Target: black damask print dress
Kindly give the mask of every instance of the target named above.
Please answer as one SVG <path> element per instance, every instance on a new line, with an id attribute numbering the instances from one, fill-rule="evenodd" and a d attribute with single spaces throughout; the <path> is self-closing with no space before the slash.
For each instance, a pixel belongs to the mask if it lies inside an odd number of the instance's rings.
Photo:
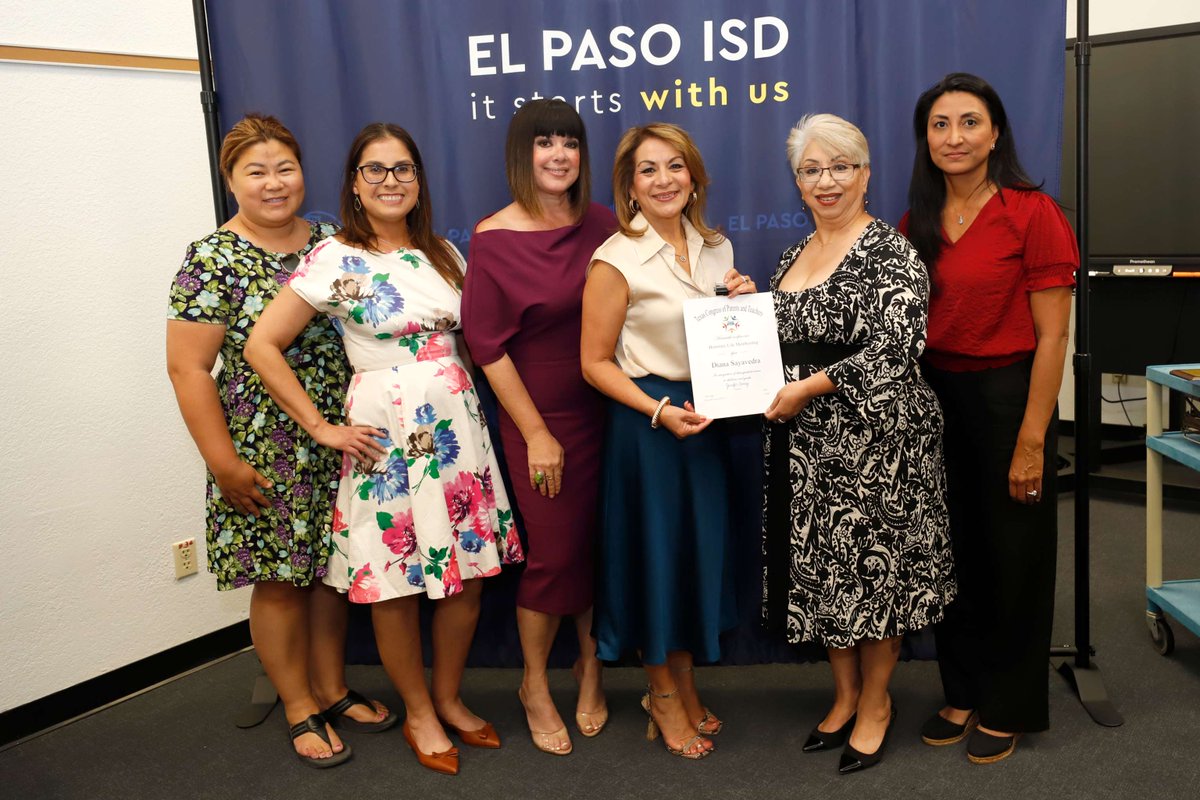
<path id="1" fill-rule="evenodd" d="M 899 635 L 937 622 L 956 593 L 949 540 L 942 447 L 942 414 L 935 396 L 922 377 L 916 360 L 924 349 L 928 285 L 927 271 L 906 239 L 878 219 L 867 226 L 829 280 L 799 292 L 779 291 L 778 284 L 808 239 L 784 251 L 771 283 L 787 381 L 799 380 L 822 369 L 820 364 L 788 362 L 789 343 L 804 342 L 828 349 L 858 350 L 823 365 L 838 391 L 813 399 L 796 417 L 784 424 L 765 424 L 764 612 L 770 626 L 783 627 L 789 642 L 813 641 L 837 648 Z"/>

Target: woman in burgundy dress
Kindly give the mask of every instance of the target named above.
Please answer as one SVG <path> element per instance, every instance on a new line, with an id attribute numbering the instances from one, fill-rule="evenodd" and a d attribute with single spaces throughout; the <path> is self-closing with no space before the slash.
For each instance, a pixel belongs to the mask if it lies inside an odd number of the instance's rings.
<path id="1" fill-rule="evenodd" d="M 602 398 L 583 381 L 580 365 L 581 302 L 586 269 L 593 252 L 617 227 L 612 211 L 591 201 L 587 141 L 582 119 L 569 104 L 559 100 L 536 100 L 525 103 L 510 122 L 506 146 L 506 171 L 514 202 L 479 223 L 471 240 L 462 310 L 466 341 L 501 403 L 500 432 L 516 501 L 522 515 L 528 544 L 526 566 L 517 595 L 517 619 L 525 666 L 520 693 L 534 744 L 545 752 L 564 756 L 573 749 L 570 738 L 550 695 L 545 668 L 562 616 L 573 616 L 581 653 L 573 671 L 580 689 L 575 718 L 581 735 L 596 736 L 608 720 L 592 631 L 593 549 L 604 421 Z"/>

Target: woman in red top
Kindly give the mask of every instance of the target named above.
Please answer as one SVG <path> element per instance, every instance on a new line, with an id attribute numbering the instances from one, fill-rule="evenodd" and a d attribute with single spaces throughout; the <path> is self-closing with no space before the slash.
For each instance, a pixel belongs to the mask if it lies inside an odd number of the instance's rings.
<path id="1" fill-rule="evenodd" d="M 1020 165 L 1004 108 L 995 90 L 980 77 L 953 72 L 919 97 L 913 119 L 917 148 L 909 194 L 910 210 L 900 225 L 930 269 L 932 285 L 924 366 L 927 378 L 943 405 L 951 529 L 960 593 L 935 631 L 946 705 L 922 726 L 922 740 L 931 745 L 953 744 L 970 735 L 966 753 L 973 763 L 992 763 L 1010 755 L 1020 734 L 1048 729 L 1047 659 L 1052 625 L 1056 547 L 1056 404 L 1066 356 L 1072 287 L 1079 258 L 1074 235 L 1054 200 L 1037 190 Z"/>

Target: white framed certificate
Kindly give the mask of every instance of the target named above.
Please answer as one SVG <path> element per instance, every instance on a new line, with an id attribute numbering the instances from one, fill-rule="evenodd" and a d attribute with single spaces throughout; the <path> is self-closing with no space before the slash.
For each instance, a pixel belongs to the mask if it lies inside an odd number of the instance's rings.
<path id="1" fill-rule="evenodd" d="M 713 419 L 762 414 L 785 383 L 772 293 L 761 292 L 733 297 L 714 297 L 686 300 L 683 305 L 694 402 L 697 412 Z"/>

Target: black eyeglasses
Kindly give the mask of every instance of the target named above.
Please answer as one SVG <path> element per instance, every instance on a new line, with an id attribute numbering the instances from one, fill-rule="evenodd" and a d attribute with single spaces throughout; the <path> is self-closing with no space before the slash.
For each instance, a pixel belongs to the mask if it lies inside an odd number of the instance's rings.
<path id="1" fill-rule="evenodd" d="M 839 162 L 825 167 L 807 166 L 797 169 L 796 173 L 800 180 L 806 183 L 815 183 L 819 181 L 822 173 L 828 171 L 833 180 L 839 182 L 849 181 L 860 164 Z"/>
<path id="2" fill-rule="evenodd" d="M 402 163 L 389 168 L 379 164 L 368 164 L 357 167 L 356 171 L 360 173 L 365 181 L 370 184 L 379 184 L 384 182 L 389 172 L 401 183 L 409 183 L 416 179 L 418 171 L 417 165 L 410 163 Z"/>

